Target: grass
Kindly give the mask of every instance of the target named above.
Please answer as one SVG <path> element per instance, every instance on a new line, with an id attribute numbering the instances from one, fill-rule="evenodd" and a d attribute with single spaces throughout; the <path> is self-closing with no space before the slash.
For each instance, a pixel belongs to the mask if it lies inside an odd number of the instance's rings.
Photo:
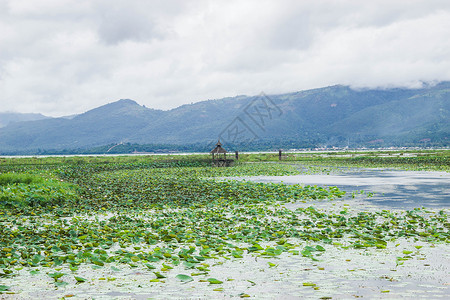
<path id="1" fill-rule="evenodd" d="M 0 186 L 4 186 L 14 184 L 34 184 L 41 183 L 43 182 L 43 178 L 39 176 L 29 174 L 5 173 L 4 174 L 0 174 Z"/>
<path id="2" fill-rule="evenodd" d="M 4 209 L 11 213 L 25 214 L 34 214 L 46 211 L 57 213 L 57 208 L 73 206 L 79 199 L 79 189 L 76 185 L 58 180 L 50 179 L 34 175 L 20 174 L 1 174 L 0 178 L 4 180 L 0 186 L 0 208 Z"/>

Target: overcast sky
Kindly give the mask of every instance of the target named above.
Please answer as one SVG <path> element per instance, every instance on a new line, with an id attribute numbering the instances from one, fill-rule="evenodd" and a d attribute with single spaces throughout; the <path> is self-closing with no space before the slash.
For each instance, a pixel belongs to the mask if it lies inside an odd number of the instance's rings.
<path id="1" fill-rule="evenodd" d="M 39 112 L 52 117 L 79 113 L 122 98 L 132 99 L 150 108 L 169 109 L 188 103 L 237 95 L 255 95 L 263 91 L 268 94 L 289 92 L 338 84 L 350 85 L 354 87 L 390 87 L 395 86 L 418 87 L 422 82 L 450 80 L 450 1 L 415 0 L 283 1 L 278 0 L 202 1 L 72 0 L 0 0 L 0 111 Z"/>

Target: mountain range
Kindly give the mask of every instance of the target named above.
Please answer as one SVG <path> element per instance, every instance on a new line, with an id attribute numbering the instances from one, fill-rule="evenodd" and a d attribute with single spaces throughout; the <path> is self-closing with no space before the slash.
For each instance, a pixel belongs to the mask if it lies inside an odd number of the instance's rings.
<path id="1" fill-rule="evenodd" d="M 30 121 L 40 120 L 50 118 L 41 114 L 31 113 L 25 113 L 5 112 L 0 112 L 0 128 L 4 127 L 13 122 Z"/>
<path id="2" fill-rule="evenodd" d="M 293 148 L 327 146 L 348 146 L 352 147 L 371 146 L 450 146 L 450 81 L 417 89 L 396 88 L 384 89 L 353 89 L 348 86 L 339 85 L 291 93 L 273 95 L 239 96 L 188 104 L 166 111 L 147 108 L 132 100 L 122 99 L 69 118 L 47 118 L 41 115 L 35 115 L 30 119 L 31 115 L 17 114 L 13 116 L 0 113 L 0 124 L 7 126 L 0 128 L 0 154 L 27 153 L 39 153 L 45 150 L 86 149 L 108 145 L 129 144 L 211 145 L 219 139 L 230 147 L 252 150 L 256 145 L 268 148 L 287 147 Z"/>

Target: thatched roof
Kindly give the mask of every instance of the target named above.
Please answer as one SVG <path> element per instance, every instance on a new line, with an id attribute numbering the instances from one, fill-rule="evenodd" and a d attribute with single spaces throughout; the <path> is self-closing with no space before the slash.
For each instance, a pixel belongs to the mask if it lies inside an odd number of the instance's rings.
<path id="1" fill-rule="evenodd" d="M 212 154 L 224 154 L 228 152 L 223 148 L 222 149 L 222 144 L 220 143 L 220 139 L 216 145 L 216 147 L 209 153 Z"/>

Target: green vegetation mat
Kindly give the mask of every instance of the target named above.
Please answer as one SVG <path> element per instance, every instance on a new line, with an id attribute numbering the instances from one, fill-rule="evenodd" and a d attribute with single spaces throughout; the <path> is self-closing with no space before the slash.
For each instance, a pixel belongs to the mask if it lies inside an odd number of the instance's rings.
<path id="1" fill-rule="evenodd" d="M 223 179 L 231 176 L 280 175 L 298 174 L 298 170 L 291 165 L 270 163 L 244 163 L 228 168 L 211 168 L 209 161 L 199 157 L 180 158 L 113 158 L 61 159 L 4 160 L 0 166 L 0 293 L 21 292 L 12 285 L 2 284 L 2 280 L 24 277 L 24 269 L 32 275 L 47 274 L 48 282 L 63 290 L 68 286 L 88 284 L 102 270 L 136 269 L 153 274 L 152 282 L 162 282 L 172 277 L 180 282 L 192 284 L 205 282 L 219 289 L 227 278 L 215 278 L 210 275 L 215 265 L 231 260 L 245 260 L 249 257 L 275 259 L 289 255 L 316 262 L 332 247 L 345 251 L 352 249 L 371 249 L 381 252 L 390 243 L 405 239 L 427 244 L 446 243 L 450 241 L 448 216 L 446 210 L 415 209 L 410 211 L 397 211 L 381 210 L 356 212 L 344 206 L 336 210 L 321 211 L 310 205 L 292 210 L 283 205 L 290 202 L 327 201 L 342 198 L 346 193 L 335 187 L 327 187 L 258 183 Z M 412 250 L 404 250 L 394 261 L 398 267 L 411 257 Z M 79 272 L 88 266 L 92 268 L 92 273 Z M 305 282 L 302 286 L 316 287 L 315 283 Z M 267 269 L 278 265 L 269 261 Z M 251 282 L 252 278 L 243 278 Z"/>

